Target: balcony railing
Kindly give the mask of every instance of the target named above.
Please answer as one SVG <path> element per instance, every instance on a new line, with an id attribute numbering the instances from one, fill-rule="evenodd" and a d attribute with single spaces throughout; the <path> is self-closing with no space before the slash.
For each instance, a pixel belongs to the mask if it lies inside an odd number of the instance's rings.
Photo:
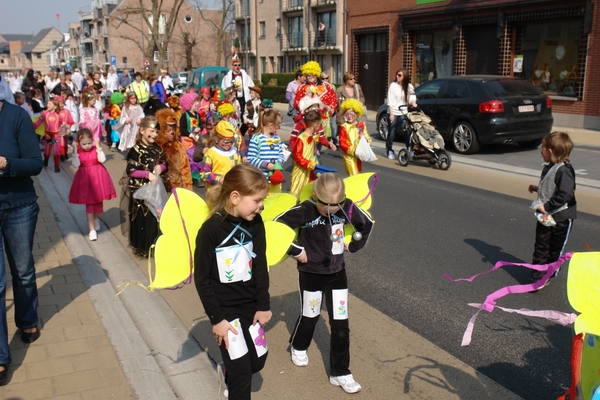
<path id="1" fill-rule="evenodd" d="M 282 12 L 288 12 L 293 11 L 302 10 L 304 5 L 303 0 L 282 0 Z"/>
<path id="2" fill-rule="evenodd" d="M 285 51 L 304 50 L 304 38 L 303 32 L 292 32 L 287 34 L 282 37 L 282 49 Z"/>
<path id="3" fill-rule="evenodd" d="M 251 17 L 250 11 L 250 7 L 249 2 L 245 1 L 247 2 L 243 2 L 240 4 L 236 4 L 235 9 L 235 19 L 238 20 L 246 19 Z"/>
<path id="4" fill-rule="evenodd" d="M 336 5 L 338 1 L 334 0 L 309 0 L 309 3 L 310 7 L 317 7 L 331 5 Z"/>
<path id="5" fill-rule="evenodd" d="M 334 47 L 336 46 L 336 37 L 335 33 L 328 29 L 320 31 L 319 30 L 310 32 L 309 35 L 311 39 L 310 42 L 313 47 L 318 48 L 322 48 L 324 49 Z"/>

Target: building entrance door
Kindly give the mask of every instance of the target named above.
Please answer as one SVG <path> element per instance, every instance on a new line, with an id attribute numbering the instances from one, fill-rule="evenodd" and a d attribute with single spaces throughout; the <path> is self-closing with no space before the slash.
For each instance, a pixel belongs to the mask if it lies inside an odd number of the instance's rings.
<path id="1" fill-rule="evenodd" d="M 387 32 L 358 35 L 356 38 L 359 45 L 359 81 L 365 97 L 365 106 L 371 110 L 377 110 L 386 97 L 388 84 L 386 77 L 388 76 L 387 64 L 388 54 L 388 36 Z"/>

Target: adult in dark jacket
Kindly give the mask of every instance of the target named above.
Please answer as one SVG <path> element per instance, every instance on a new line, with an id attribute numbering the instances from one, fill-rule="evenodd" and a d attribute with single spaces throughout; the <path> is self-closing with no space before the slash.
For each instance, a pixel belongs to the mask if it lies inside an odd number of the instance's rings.
<path id="1" fill-rule="evenodd" d="M 9 102 L 0 89 L 0 241 L 4 246 L 0 246 L 0 385 L 6 382 L 8 365 L 12 362 L 8 340 L 8 329 L 6 315 L 6 294 L 5 247 L 8 263 L 11 271 L 14 302 L 14 318 L 16 326 L 21 332 L 21 341 L 31 343 L 39 338 L 37 309 L 38 299 L 34 261 L 32 252 L 35 229 L 39 210 L 36 194 L 31 176 L 38 175 L 42 169 L 42 160 L 32 122 L 25 110 Z M 5 84 L 4 80 L 0 79 L 0 85 Z"/>
<path id="2" fill-rule="evenodd" d="M 28 70 L 24 79 L 23 80 L 22 86 L 21 88 L 23 93 L 25 93 L 26 97 L 29 99 L 33 98 L 34 94 L 34 91 L 37 87 L 37 80 L 34 76 L 34 71 L 32 70 Z"/>

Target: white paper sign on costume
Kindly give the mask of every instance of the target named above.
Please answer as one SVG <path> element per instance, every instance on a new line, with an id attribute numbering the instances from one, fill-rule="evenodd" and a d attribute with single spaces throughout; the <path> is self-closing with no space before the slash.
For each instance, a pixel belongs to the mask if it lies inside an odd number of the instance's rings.
<path id="1" fill-rule="evenodd" d="M 257 321 L 257 323 L 249 327 L 249 332 L 252 338 L 258 357 L 262 357 L 268 350 L 265 332 L 263 327 Z"/>
<path id="2" fill-rule="evenodd" d="M 235 319 L 229 323 L 237 330 L 238 334 L 234 334 L 232 331 L 228 331 L 228 335 L 229 347 L 228 351 L 230 359 L 233 360 L 237 359 L 243 356 L 248 352 L 248 348 L 242 332 L 242 327 L 240 323 L 239 318 Z"/>
<path id="3" fill-rule="evenodd" d="M 331 228 L 332 230 L 332 234 L 337 234 L 339 238 L 336 242 L 332 242 L 332 254 L 336 255 L 343 254 L 344 250 L 344 243 L 343 239 L 344 235 L 344 228 L 343 224 L 339 223 L 341 224 L 332 224 Z"/>
<path id="4" fill-rule="evenodd" d="M 332 305 L 333 311 L 333 316 L 334 320 L 341 320 L 348 319 L 348 289 L 336 289 L 332 290 L 333 306 Z"/>
<path id="5" fill-rule="evenodd" d="M 322 298 L 322 292 L 320 291 L 313 292 L 307 291 L 303 291 L 303 311 L 302 315 L 309 318 L 314 318 L 320 314 Z"/>

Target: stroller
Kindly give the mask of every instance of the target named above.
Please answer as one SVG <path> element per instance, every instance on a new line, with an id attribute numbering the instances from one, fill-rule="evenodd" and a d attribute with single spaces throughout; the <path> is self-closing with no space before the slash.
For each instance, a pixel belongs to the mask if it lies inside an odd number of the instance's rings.
<path id="1" fill-rule="evenodd" d="M 448 170 L 451 164 L 451 158 L 444 148 L 445 144 L 441 135 L 431 123 L 431 119 L 417 107 L 416 111 L 409 111 L 405 122 L 404 135 L 410 135 L 410 149 L 403 148 L 398 153 L 398 161 L 401 166 L 407 166 L 410 160 L 423 160 L 427 161 L 432 165 L 436 165 L 442 170 Z M 409 158 L 409 151 L 413 152 L 413 156 Z M 406 105 L 399 108 L 409 108 Z"/>

